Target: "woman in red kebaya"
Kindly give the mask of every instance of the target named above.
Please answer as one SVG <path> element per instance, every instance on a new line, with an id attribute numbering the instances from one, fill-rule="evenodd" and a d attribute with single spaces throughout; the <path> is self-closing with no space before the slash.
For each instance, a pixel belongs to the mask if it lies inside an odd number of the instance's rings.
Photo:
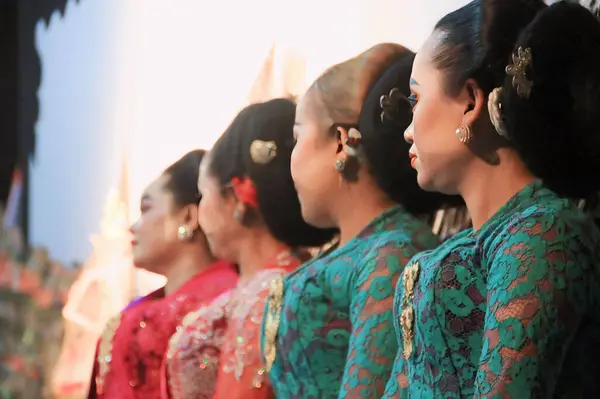
<path id="1" fill-rule="evenodd" d="M 202 197 L 199 207 L 199 222 L 215 255 L 239 265 L 241 278 L 235 289 L 187 316 L 180 330 L 173 336 L 169 345 L 167 365 L 169 385 L 168 397 L 175 399 L 263 399 L 274 398 L 263 364 L 259 340 L 262 318 L 271 283 L 297 268 L 309 256 L 295 249 L 302 247 L 320 246 L 332 239 L 335 231 L 313 228 L 303 221 L 289 166 L 294 142 L 292 131 L 295 118 L 295 103 L 286 99 L 277 99 L 266 102 L 250 105 L 240 112 L 203 161 L 200 170 L 199 186 Z"/>
<path id="2" fill-rule="evenodd" d="M 133 258 L 135 266 L 163 275 L 168 279 L 164 287 L 146 296 L 133 301 L 117 316 L 110 320 L 98 344 L 89 398 L 118 399 L 145 399 L 160 398 L 161 370 L 169 339 L 187 313 L 212 300 L 236 285 L 238 271 L 230 264 L 216 259 L 210 251 L 205 237 L 198 225 L 198 204 L 200 200 L 197 184 L 199 166 L 205 153 L 200 149 L 189 153 L 165 170 L 145 191 L 141 200 L 141 217 L 131 228 L 133 236 Z"/>

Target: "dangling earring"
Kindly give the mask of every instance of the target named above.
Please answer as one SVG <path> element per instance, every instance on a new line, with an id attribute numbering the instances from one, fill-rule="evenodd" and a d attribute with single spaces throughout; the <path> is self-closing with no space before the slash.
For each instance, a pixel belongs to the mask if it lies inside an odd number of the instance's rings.
<path id="1" fill-rule="evenodd" d="M 238 208 L 237 207 L 234 211 L 233 216 L 234 220 L 241 224 L 243 223 L 244 212 L 242 209 Z"/>
<path id="2" fill-rule="evenodd" d="M 341 174 L 343 173 L 345 169 L 347 164 L 347 160 L 345 159 L 337 159 L 335 163 L 335 168 L 337 172 Z"/>
<path id="3" fill-rule="evenodd" d="M 462 144 L 467 144 L 471 141 L 472 137 L 472 131 L 471 127 L 467 124 L 462 123 L 460 126 L 455 132 L 460 142 L 464 143 Z"/>
<path id="4" fill-rule="evenodd" d="M 185 241 L 191 239 L 193 236 L 193 232 L 190 230 L 185 226 L 182 225 L 178 227 L 178 239 L 181 241 Z"/>

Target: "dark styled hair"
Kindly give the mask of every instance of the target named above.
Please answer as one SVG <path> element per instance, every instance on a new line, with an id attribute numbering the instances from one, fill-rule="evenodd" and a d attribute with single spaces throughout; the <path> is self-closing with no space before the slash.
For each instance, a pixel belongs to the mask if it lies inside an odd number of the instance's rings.
<path id="1" fill-rule="evenodd" d="M 600 189 L 597 173 L 600 168 L 600 113 L 597 108 L 600 100 L 600 23 L 589 10 L 580 5 L 561 1 L 547 7 L 541 0 L 475 0 L 441 19 L 435 27 L 444 34 L 432 57 L 433 64 L 445 74 L 445 89 L 449 95 L 456 95 L 468 78 L 473 78 L 487 95 L 496 87 L 503 87 L 501 98 L 501 119 L 508 140 L 518 152 L 528 168 L 550 188 L 560 195 L 571 197 L 584 197 Z M 506 67 L 519 47 L 531 49 L 533 60 L 525 76 L 534 83 L 529 98 L 521 98 L 513 87 L 512 76 L 507 76 Z"/>
<path id="2" fill-rule="evenodd" d="M 527 71 L 527 78 L 533 82 L 530 97 L 526 99 L 519 96 L 512 85 L 512 78 L 507 76 L 504 81 L 501 100 L 502 108 L 502 119 L 508 138 L 520 154 L 527 167 L 553 190 L 563 196 L 580 198 L 587 197 L 600 189 L 600 111 L 600 23 L 589 10 L 580 5 L 561 1 L 540 12 L 530 25 L 522 32 L 514 48 L 530 48 L 532 56 L 531 66 Z"/>
<path id="3" fill-rule="evenodd" d="M 445 206 L 462 204 L 462 199 L 458 196 L 447 196 L 439 193 L 427 192 L 420 188 L 417 181 L 417 171 L 410 166 L 409 150 L 411 146 L 404 139 L 403 134 L 412 122 L 412 108 L 408 98 L 410 92 L 409 83 L 415 54 L 409 51 L 397 57 L 395 62 L 374 82 L 363 103 L 358 126 L 362 136 L 361 144 L 365 154 L 368 168 L 380 188 L 394 201 L 402 205 L 410 212 L 416 215 L 428 214 Z"/>
<path id="4" fill-rule="evenodd" d="M 439 30 L 443 34 L 432 58 L 433 65 L 445 74 L 444 88 L 449 96 L 456 96 L 468 79 L 474 79 L 486 95 L 503 83 L 506 75 L 505 69 L 519 34 L 534 18 L 538 12 L 546 6 L 542 0 L 474 0 L 461 8 L 444 16 L 435 26 L 435 30 Z"/>
<path id="5" fill-rule="evenodd" d="M 316 90 L 324 109 L 335 122 L 356 125 L 362 136 L 361 145 L 367 167 L 380 189 L 393 201 L 402 205 L 413 214 L 426 214 L 452 203 L 463 203 L 458 197 L 448 197 L 441 194 L 424 192 L 418 185 L 416 171 L 411 167 L 408 152 L 410 146 L 404 141 L 403 134 L 412 121 L 412 110 L 407 97 L 410 93 L 409 88 L 409 81 L 415 54 L 401 45 L 388 43 L 383 43 L 374 46 L 356 57 L 329 68 L 315 81 L 310 90 Z M 382 105 L 380 101 L 382 96 L 387 96 L 385 103 L 385 117 L 382 121 Z M 398 89 L 389 97 L 390 91 L 394 88 Z"/>
<path id="6" fill-rule="evenodd" d="M 304 246 L 320 246 L 331 240 L 338 230 L 330 229 L 319 229 L 309 225 L 303 220 L 299 202 L 290 171 L 290 158 L 294 146 L 293 129 L 296 105 L 292 100 L 280 98 L 247 106 L 238 114 L 210 151 L 210 159 L 209 172 L 225 187 L 235 177 L 249 177 L 256 187 L 258 198 L 258 212 L 275 238 L 293 247 Z M 256 140 L 276 143 L 276 156 L 266 164 L 260 164 L 253 161 L 250 152 L 251 144 Z"/>
<path id="7" fill-rule="evenodd" d="M 164 189 L 168 191 L 173 195 L 174 203 L 177 207 L 183 207 L 192 204 L 199 204 L 201 197 L 198 188 L 198 184 L 199 166 L 207 151 L 198 149 L 188 153 L 164 170 L 163 174 L 169 177 L 168 181 L 164 184 Z"/>

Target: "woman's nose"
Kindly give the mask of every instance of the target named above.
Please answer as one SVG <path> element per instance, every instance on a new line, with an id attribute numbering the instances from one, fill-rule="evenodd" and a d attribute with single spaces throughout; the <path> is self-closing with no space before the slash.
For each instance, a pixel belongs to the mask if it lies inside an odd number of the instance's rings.
<path id="1" fill-rule="evenodd" d="M 404 132 L 404 138 L 407 143 L 412 144 L 414 140 L 414 126 L 412 121 L 411 123 L 408 127 Z"/>

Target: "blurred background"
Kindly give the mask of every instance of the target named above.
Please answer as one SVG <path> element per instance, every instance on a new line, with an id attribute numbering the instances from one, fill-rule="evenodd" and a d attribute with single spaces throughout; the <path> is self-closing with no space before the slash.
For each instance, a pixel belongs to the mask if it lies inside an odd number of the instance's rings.
<path id="1" fill-rule="evenodd" d="M 467 2 L 463 0 L 269 0 L 205 2 L 194 0 L 0 0 L 0 281 L 0 398 L 86 398 L 95 344 L 107 320 L 132 299 L 162 285 L 162 278 L 132 269 L 130 261 L 128 227 L 137 217 L 142 188 L 168 165 L 193 148 L 209 148 L 239 109 L 250 102 L 287 94 L 299 95 L 326 67 L 350 57 L 379 42 L 392 41 L 417 50 L 440 17 Z"/>

